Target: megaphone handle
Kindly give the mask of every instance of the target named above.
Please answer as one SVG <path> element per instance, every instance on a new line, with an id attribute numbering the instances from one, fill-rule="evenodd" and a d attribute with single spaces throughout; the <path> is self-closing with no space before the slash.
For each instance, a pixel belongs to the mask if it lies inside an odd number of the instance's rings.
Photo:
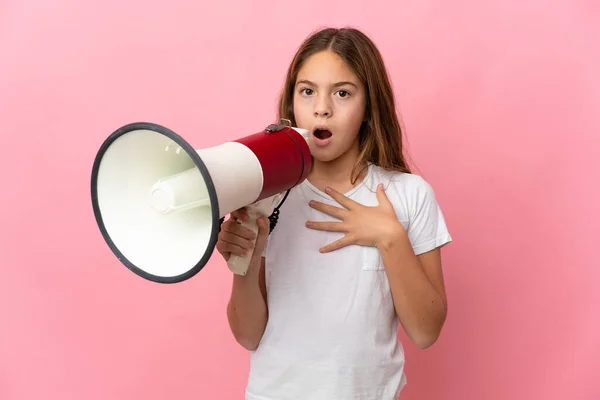
<path id="1" fill-rule="evenodd" d="M 228 267 L 231 272 L 238 275 L 244 275 L 246 274 L 254 252 L 249 251 L 247 255 L 243 256 L 231 255 L 227 262 Z M 248 219 L 241 223 L 242 226 L 253 231 L 257 236 L 258 230 L 257 220 L 260 216 L 257 212 L 250 207 L 247 207 Z"/>
<path id="2" fill-rule="evenodd" d="M 245 207 L 249 217 L 246 221 L 242 222 L 242 225 L 257 234 L 259 229 L 257 223 L 257 219 L 261 217 L 270 216 L 276 205 L 281 199 L 284 194 L 280 193 L 258 201 Z M 246 275 L 253 253 L 249 252 L 246 256 L 231 255 L 227 262 L 228 268 L 232 273 L 240 275 Z"/>

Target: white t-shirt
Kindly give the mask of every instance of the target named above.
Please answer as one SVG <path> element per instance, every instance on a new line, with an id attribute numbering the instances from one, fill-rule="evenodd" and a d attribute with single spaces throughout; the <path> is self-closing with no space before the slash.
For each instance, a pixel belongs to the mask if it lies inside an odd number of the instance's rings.
<path id="1" fill-rule="evenodd" d="M 305 227 L 306 220 L 335 220 L 329 216 L 309 207 L 308 203 L 311 199 L 339 206 L 332 198 L 306 180 L 291 190 L 280 210 L 279 221 L 270 236 L 265 250 L 267 298 L 269 314 L 266 329 L 258 347 L 250 356 L 251 365 L 245 400 L 395 400 L 406 382 L 404 371 L 404 352 L 397 336 L 399 326 L 384 265 L 377 249 L 373 247 L 349 246 L 327 254 L 319 254 L 319 248 L 340 238 L 344 234 L 312 230 Z M 421 254 L 452 241 L 431 186 L 418 175 L 389 172 L 370 164 L 366 179 L 344 195 L 364 205 L 377 205 L 376 187 L 383 182 L 388 197 L 393 204 L 398 218 L 406 229 L 416 255 Z"/>

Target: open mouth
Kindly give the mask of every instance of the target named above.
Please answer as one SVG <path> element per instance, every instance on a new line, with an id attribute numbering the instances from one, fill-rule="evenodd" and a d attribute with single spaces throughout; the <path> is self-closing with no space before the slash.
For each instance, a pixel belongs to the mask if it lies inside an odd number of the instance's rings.
<path id="1" fill-rule="evenodd" d="M 329 138 L 333 135 L 332 134 L 329 130 L 323 129 L 316 129 L 314 133 L 314 135 L 317 139 L 324 140 Z"/>

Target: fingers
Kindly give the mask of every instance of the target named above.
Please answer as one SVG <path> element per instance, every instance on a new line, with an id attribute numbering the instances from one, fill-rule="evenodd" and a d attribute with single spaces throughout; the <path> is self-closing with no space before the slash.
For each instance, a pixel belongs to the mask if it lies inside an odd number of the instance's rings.
<path id="1" fill-rule="evenodd" d="M 246 210 L 242 209 L 231 213 L 231 218 L 222 224 L 221 230 L 218 237 L 216 248 L 227 261 L 231 255 L 236 255 L 242 257 L 247 255 L 252 252 L 256 255 L 261 256 L 265 246 L 267 237 L 269 233 L 269 222 L 267 217 L 257 219 L 258 233 L 256 234 L 251 230 L 242 225 L 240 221 L 248 221 L 248 215 Z"/>
<path id="2" fill-rule="evenodd" d="M 257 219 L 258 231 L 257 237 L 255 245 L 255 253 L 261 253 L 258 255 L 262 255 L 266 242 L 269 232 L 269 220 L 265 216 L 261 218 Z"/>
<path id="3" fill-rule="evenodd" d="M 269 232 L 270 224 L 269 219 L 266 217 L 262 217 L 257 220 L 258 229 L 259 227 L 258 233 L 258 237 L 262 239 L 264 239 L 268 236 Z"/>
<path id="4" fill-rule="evenodd" d="M 256 237 L 255 233 L 251 230 L 241 225 L 238 220 L 248 220 L 248 215 L 245 209 L 240 209 L 231 213 L 231 217 L 221 225 L 221 229 L 218 236 L 218 240 L 216 246 L 217 251 L 227 260 L 229 259 L 231 254 L 233 254 L 241 257 L 247 255 L 254 247 L 254 241 Z"/>
<path id="5" fill-rule="evenodd" d="M 352 244 L 354 244 L 354 239 L 347 235 L 346 236 L 327 245 L 320 248 L 319 251 L 322 253 L 326 253 L 334 251 Z"/>
<path id="6" fill-rule="evenodd" d="M 249 217 L 248 214 L 247 210 L 244 208 L 242 208 L 234 211 L 230 214 L 231 218 L 235 220 L 239 220 L 243 222 L 247 221 Z"/>
<path id="7" fill-rule="evenodd" d="M 338 219 L 343 220 L 349 211 L 335 206 L 323 203 L 316 201 L 310 201 L 309 204 L 310 207 Z"/>
<path id="8" fill-rule="evenodd" d="M 256 237 L 255 233 L 251 230 L 243 226 L 233 218 L 231 218 L 222 224 L 221 233 L 228 234 L 232 234 L 243 238 L 249 240 L 254 240 Z"/>
<path id="9" fill-rule="evenodd" d="M 376 192 L 376 194 L 378 201 L 379 205 L 388 206 L 392 205 L 391 204 L 385 192 L 385 190 L 383 184 L 378 184 Z"/>
<path id="10" fill-rule="evenodd" d="M 217 251 L 224 257 L 227 262 L 232 254 L 242 257 L 246 255 L 248 250 L 245 250 L 238 246 L 221 240 L 219 240 L 216 245 Z"/>
<path id="11" fill-rule="evenodd" d="M 347 209 L 350 210 L 359 204 L 344 195 L 336 190 L 328 187 L 324 191 L 328 194 L 341 205 Z"/>
<path id="12" fill-rule="evenodd" d="M 254 249 L 254 242 L 248 240 L 235 235 L 227 234 L 220 234 L 216 246 L 217 249 L 226 260 L 228 260 L 229 256 L 233 254 L 242 257 L 248 254 Z"/>
<path id="13" fill-rule="evenodd" d="M 251 249 L 254 245 L 254 240 L 252 239 L 246 238 L 235 233 L 230 232 L 226 231 L 221 231 L 219 235 L 219 240 L 239 247 L 245 250 Z"/>
<path id="14" fill-rule="evenodd" d="M 306 227 L 310 229 L 317 230 L 333 232 L 346 232 L 347 230 L 344 224 L 340 222 L 333 222 L 327 221 L 323 222 L 313 221 L 306 221 Z"/>

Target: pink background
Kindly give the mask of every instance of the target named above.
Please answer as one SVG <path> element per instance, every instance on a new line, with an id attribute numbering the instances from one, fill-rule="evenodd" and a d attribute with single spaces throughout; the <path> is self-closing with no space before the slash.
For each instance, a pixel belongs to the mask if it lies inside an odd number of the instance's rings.
<path id="1" fill-rule="evenodd" d="M 194 279 L 170 287 L 146 282 L 125 269 L 104 244 L 92 214 L 89 190 L 91 165 L 100 144 L 117 127 L 140 119 L 161 123 L 180 133 L 198 149 L 257 131 L 273 120 L 276 98 L 294 49 L 309 32 L 322 25 L 356 25 L 375 39 L 388 64 L 410 140 L 410 151 L 421 173 L 434 185 L 455 240 L 444 252 L 450 310 L 441 340 L 428 351 L 419 351 L 402 336 L 408 356 L 406 400 L 425 399 L 600 399 L 600 264 L 597 258 L 600 168 L 594 157 L 600 145 L 600 7 L 593 1 L 558 0 L 428 1 L 305 0 L 296 2 L 222 0 L 218 2 L 170 1 L 165 6 L 143 1 L 39 1 L 3 0 L 0 4 L 0 120 L 2 124 L 0 251 L 0 399 L 16 399 L 242 399 L 247 369 L 247 353 L 232 340 L 224 312 L 230 289 L 230 274 L 218 256 Z"/>

